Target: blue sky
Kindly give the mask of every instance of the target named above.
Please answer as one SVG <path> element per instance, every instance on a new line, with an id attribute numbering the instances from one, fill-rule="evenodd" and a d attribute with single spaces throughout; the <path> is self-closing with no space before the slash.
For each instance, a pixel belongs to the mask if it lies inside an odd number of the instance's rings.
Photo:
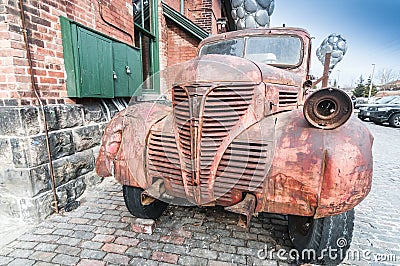
<path id="1" fill-rule="evenodd" d="M 332 33 L 340 34 L 347 40 L 348 50 L 342 61 L 338 63 L 330 77 L 334 79 L 339 79 L 339 85 L 343 87 L 354 85 L 362 74 L 365 79 L 371 75 L 374 63 L 375 65 L 374 83 L 379 83 L 379 73 L 384 69 L 390 69 L 400 73 L 400 0 L 394 0 L 275 0 L 275 10 L 271 18 L 271 27 L 281 26 L 284 22 L 286 26 L 301 27 L 307 29 L 311 36 L 315 37 L 313 44 L 312 74 L 319 77 L 322 73 L 322 65 L 315 56 L 315 51 L 326 37 Z"/>

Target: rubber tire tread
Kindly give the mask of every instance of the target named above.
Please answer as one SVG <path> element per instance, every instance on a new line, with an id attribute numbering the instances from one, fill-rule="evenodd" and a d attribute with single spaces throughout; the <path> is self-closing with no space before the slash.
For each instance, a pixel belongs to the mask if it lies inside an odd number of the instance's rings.
<path id="1" fill-rule="evenodd" d="M 397 114 L 393 114 L 390 118 L 389 121 L 389 125 L 393 127 L 399 128 L 399 126 L 396 126 L 394 123 L 395 118 L 396 116 L 400 117 L 400 113 L 395 113 Z"/>
<path id="2" fill-rule="evenodd" d="M 129 212 L 133 215 L 139 218 L 150 219 L 155 219 L 159 218 L 166 209 L 168 207 L 168 203 L 158 200 L 156 200 L 152 203 L 148 205 L 143 205 L 141 202 L 141 194 L 143 191 L 143 189 L 135 187 L 123 185 L 123 193 L 125 204 Z"/>
<path id="3" fill-rule="evenodd" d="M 293 240 L 292 241 L 295 247 L 299 252 L 300 255 L 304 249 L 310 249 L 315 250 L 317 259 L 315 260 L 309 260 L 306 258 L 302 258 L 302 262 L 314 263 L 324 265 L 337 265 L 345 259 L 347 250 L 349 249 L 352 238 L 354 226 L 354 209 L 350 210 L 350 211 L 333 216 L 330 216 L 314 220 L 314 224 L 308 235 L 309 239 L 305 242 Z M 338 246 L 337 242 L 339 238 L 346 240 L 346 245 L 342 247 Z M 337 252 L 332 252 L 332 254 L 337 255 L 336 259 L 330 258 L 328 253 L 329 247 L 331 251 L 336 248 Z M 300 236 L 295 233 L 290 231 L 291 227 L 289 226 L 289 233 L 292 239 Z M 289 224 L 290 224 L 294 216 L 289 216 Z M 300 242 L 302 246 L 298 246 Z"/>

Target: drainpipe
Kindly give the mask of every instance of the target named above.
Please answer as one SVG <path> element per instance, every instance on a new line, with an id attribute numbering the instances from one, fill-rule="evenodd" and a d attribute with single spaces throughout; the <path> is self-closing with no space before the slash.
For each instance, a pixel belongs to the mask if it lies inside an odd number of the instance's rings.
<path id="1" fill-rule="evenodd" d="M 180 0 L 180 13 L 183 15 L 185 15 L 185 13 L 184 10 L 185 12 L 184 7 L 184 0 Z"/>
<path id="2" fill-rule="evenodd" d="M 44 127 L 46 144 L 47 152 L 49 163 L 49 172 L 51 180 L 51 185 L 53 194 L 53 198 L 52 207 L 56 213 L 59 213 L 57 197 L 56 190 L 56 184 L 54 175 L 53 164 L 50 147 L 49 136 L 47 124 L 47 119 L 46 119 L 44 107 L 39 95 L 33 71 L 33 66 L 31 54 L 29 46 L 29 41 L 27 33 L 26 25 L 25 20 L 25 12 L 23 2 L 23 0 L 19 0 L 20 12 L 22 23 L 22 31 L 24 35 L 25 46 L 26 48 L 26 53 L 29 64 L 31 82 L 32 86 L 35 96 L 38 101 L 42 115 L 42 118 L 44 122 Z"/>

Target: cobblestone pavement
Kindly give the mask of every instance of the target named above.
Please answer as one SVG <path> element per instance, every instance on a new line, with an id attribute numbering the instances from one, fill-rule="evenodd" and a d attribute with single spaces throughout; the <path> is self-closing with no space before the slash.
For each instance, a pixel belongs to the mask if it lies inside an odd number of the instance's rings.
<path id="1" fill-rule="evenodd" d="M 53 215 L 43 222 L 7 245 L 0 250 L 0 264 L 17 265 L 155 265 L 168 265 L 172 264 L 189 265 L 288 265 L 288 263 L 277 258 L 259 259 L 257 255 L 260 249 L 282 248 L 289 250 L 291 246 L 287 232 L 287 221 L 285 216 L 269 214 L 253 217 L 250 229 L 244 229 L 237 226 L 237 215 L 225 212 L 220 208 L 170 207 L 157 222 L 153 235 L 133 232 L 131 228 L 132 217 L 128 212 L 124 204 L 120 185 L 116 183 L 112 178 L 108 178 L 100 185 L 87 191 L 81 199 L 81 206 L 75 210 L 61 215 Z M 374 256 L 396 254 L 397 261 L 386 262 L 389 265 L 400 264 L 400 214 L 396 205 L 400 200 L 400 149 L 396 141 L 400 140 L 400 130 L 366 123 L 375 136 L 374 156 L 375 164 L 375 174 L 371 194 L 356 209 L 355 231 L 350 251 L 359 256 L 347 259 L 344 264 L 356 265 L 381 264 L 374 260 Z"/>

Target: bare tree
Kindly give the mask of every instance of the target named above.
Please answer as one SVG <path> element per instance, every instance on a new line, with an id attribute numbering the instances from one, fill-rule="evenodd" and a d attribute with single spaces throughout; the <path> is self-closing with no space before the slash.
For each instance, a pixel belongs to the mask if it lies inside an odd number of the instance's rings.
<path id="1" fill-rule="evenodd" d="M 395 81 L 400 78 L 400 72 L 396 71 L 392 69 L 387 69 L 383 68 L 385 69 L 380 69 L 377 74 L 377 76 L 380 82 L 381 88 L 383 90 L 387 90 L 391 88 L 391 82 Z"/>

